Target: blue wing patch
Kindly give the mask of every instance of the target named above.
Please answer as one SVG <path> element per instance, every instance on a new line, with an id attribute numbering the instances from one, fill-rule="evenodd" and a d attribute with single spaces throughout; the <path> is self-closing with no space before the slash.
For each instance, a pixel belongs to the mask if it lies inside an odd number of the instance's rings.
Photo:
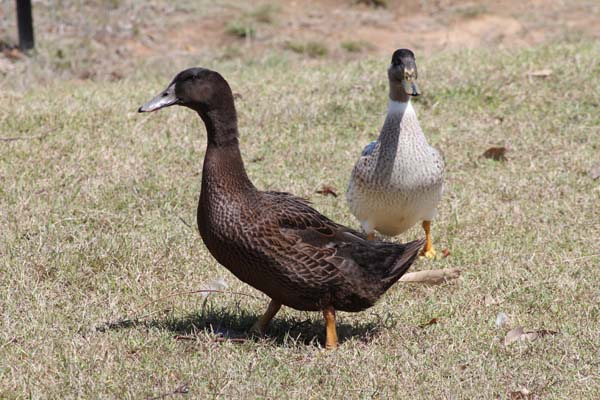
<path id="1" fill-rule="evenodd" d="M 374 150 L 376 146 L 377 141 L 374 141 L 366 145 L 362 151 L 361 156 L 367 156 L 371 154 Z"/>

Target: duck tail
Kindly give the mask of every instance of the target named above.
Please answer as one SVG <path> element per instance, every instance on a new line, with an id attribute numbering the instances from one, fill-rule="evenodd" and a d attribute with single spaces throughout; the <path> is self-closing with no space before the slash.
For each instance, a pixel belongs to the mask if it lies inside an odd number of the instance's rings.
<path id="1" fill-rule="evenodd" d="M 389 271 L 387 278 L 385 279 L 387 288 L 388 288 L 396 282 L 406 273 L 417 257 L 425 242 L 424 238 L 403 244 L 397 245 L 400 249 L 399 254 Z"/>

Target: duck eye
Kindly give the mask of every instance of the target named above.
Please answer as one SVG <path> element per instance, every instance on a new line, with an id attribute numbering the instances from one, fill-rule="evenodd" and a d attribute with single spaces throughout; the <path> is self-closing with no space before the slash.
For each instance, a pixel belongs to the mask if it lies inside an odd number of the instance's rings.
<path id="1" fill-rule="evenodd" d="M 167 97 L 168 95 L 167 91 L 166 93 L 165 91 L 162 95 L 162 97 Z"/>

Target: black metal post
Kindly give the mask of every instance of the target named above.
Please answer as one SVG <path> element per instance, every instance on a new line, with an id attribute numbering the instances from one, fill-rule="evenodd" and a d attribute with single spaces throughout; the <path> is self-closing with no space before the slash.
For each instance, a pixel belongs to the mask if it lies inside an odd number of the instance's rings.
<path id="1" fill-rule="evenodd" d="M 19 46 L 20 50 L 25 51 L 34 48 L 34 38 L 32 14 L 31 0 L 16 0 L 17 16 L 19 40 Z"/>

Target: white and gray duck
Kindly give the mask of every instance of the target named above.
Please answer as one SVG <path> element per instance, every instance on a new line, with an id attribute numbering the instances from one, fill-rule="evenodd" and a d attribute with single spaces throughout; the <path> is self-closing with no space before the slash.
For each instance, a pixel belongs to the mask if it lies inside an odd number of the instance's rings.
<path id="1" fill-rule="evenodd" d="M 420 221 L 427 237 L 421 255 L 432 258 L 436 255 L 431 238 L 431 222 L 437 214 L 437 207 L 442 197 L 444 176 L 444 162 L 438 151 L 429 145 L 421 128 L 415 111 L 410 101 L 412 96 L 418 96 L 420 92 L 416 82 L 417 78 L 417 68 L 413 51 L 406 49 L 399 49 L 394 52 L 388 71 L 389 87 L 389 100 L 387 114 L 378 139 L 365 147 L 354 167 L 350 180 L 346 198 L 351 211 L 359 221 L 368 238 L 372 240 L 375 231 L 388 236 L 396 236 L 406 231 Z"/>
<path id="2" fill-rule="evenodd" d="M 261 291 L 272 299 L 267 310 L 254 325 L 252 331 L 262 333 L 283 304 L 301 311 L 322 311 L 326 324 L 326 348 L 333 348 L 338 346 L 335 318 L 335 310 L 357 312 L 369 308 L 409 269 L 423 244 L 422 240 L 401 244 L 367 240 L 364 234 L 335 223 L 315 210 L 304 200 L 287 193 L 258 190 L 247 176 L 239 149 L 237 117 L 232 92 L 226 80 L 217 72 L 201 68 L 194 68 L 181 71 L 163 91 L 140 108 L 138 112 L 148 112 L 175 105 L 185 106 L 196 112 L 204 122 L 208 138 L 203 167 L 201 191 L 197 212 L 197 221 L 200 234 L 207 248 L 217 261 L 241 280 Z"/>

